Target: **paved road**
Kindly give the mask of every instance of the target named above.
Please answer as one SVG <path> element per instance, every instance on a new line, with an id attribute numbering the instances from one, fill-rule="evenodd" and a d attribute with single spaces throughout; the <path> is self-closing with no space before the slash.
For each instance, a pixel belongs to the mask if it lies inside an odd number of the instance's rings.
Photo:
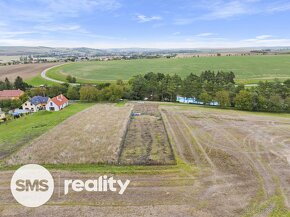
<path id="1" fill-rule="evenodd" d="M 50 78 L 46 76 L 46 72 L 49 70 L 59 66 L 61 66 L 69 63 L 65 63 L 63 64 L 62 64 L 48 68 L 41 72 L 41 77 L 49 81 L 50 81 L 61 84 L 65 83 L 65 82 Z M 81 84 L 78 83 L 68 83 L 73 86 L 77 86 Z"/>
<path id="2" fill-rule="evenodd" d="M 63 64 L 59 65 L 48 68 L 41 72 L 41 77 L 47 80 L 57 83 L 62 83 L 60 84 L 64 83 L 64 82 L 50 78 L 46 76 L 46 72 L 51 69 L 62 65 L 64 65 L 66 64 Z"/>

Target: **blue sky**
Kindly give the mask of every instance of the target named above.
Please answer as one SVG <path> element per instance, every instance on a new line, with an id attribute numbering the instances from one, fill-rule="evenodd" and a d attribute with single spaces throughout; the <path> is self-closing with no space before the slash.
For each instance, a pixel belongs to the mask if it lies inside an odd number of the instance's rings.
<path id="1" fill-rule="evenodd" d="M 29 46 L 78 47 L 109 48 L 141 47 L 146 48 L 217 48 L 263 46 L 290 46 L 290 0 L 192 0 L 0 0 L 0 45 Z"/>

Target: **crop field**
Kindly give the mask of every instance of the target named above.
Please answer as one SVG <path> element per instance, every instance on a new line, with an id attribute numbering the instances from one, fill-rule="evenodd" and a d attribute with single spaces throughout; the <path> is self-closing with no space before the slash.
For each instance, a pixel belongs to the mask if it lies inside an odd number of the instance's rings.
<path id="1" fill-rule="evenodd" d="M 124 146 L 121 154 L 120 163 L 123 164 L 145 165 L 166 164 L 174 164 L 175 162 L 172 150 L 165 129 L 157 104 L 135 104 L 132 112 L 141 114 L 140 116 L 132 117 L 125 137 Z"/>
<path id="2" fill-rule="evenodd" d="M 24 64 L 5 66 L 0 66 L 0 80 L 4 80 L 7 77 L 10 81 L 14 81 L 14 79 L 18 76 L 19 76 L 26 80 L 32 79 L 34 77 L 38 75 L 44 70 L 50 67 L 57 65 L 59 63 L 45 63 L 41 64 Z"/>
<path id="3" fill-rule="evenodd" d="M 99 216 L 149 216 L 238 217 L 288 217 L 290 213 L 290 151 L 290 114 L 253 113 L 175 104 L 130 103 L 122 106 L 98 104 L 66 120 L 22 149 L 10 158 L 7 163 L 15 164 L 39 161 L 52 172 L 56 183 L 53 196 L 47 204 L 36 209 L 24 208 L 16 203 L 10 191 L 10 179 L 17 165 L 2 167 L 0 171 L 0 216 L 95 216 L 97 212 Z M 105 174 L 131 181 L 127 190 L 122 196 L 111 192 L 71 192 L 67 195 L 63 195 L 63 179 L 94 179 Z M 171 144 L 176 164 L 165 163 L 172 155 L 167 150 L 167 144 Z M 156 156 L 159 161 L 164 161 L 164 165 L 144 165 Z M 155 144 L 151 140 L 161 131 L 159 143 Z M 129 120 L 131 111 L 143 114 Z M 126 165 L 115 164 L 119 154 Z M 143 118 L 154 118 L 153 124 L 149 125 Z M 118 151 L 123 140 L 123 152 Z M 96 162 L 106 162 L 114 164 L 95 164 Z M 164 123 L 161 129 L 160 118 Z M 149 127 L 151 137 L 147 136 Z M 132 145 L 135 139 L 137 145 Z"/>
<path id="4" fill-rule="evenodd" d="M 9 164 L 26 164 L 30 163 L 47 164 L 79 164 L 102 163 L 117 163 L 120 145 L 130 114 L 130 105 L 119 107 L 112 104 L 102 104 L 100 105 L 96 105 L 68 119 L 53 129 L 26 146 L 10 158 L 7 162 Z"/>
<path id="5" fill-rule="evenodd" d="M 151 59 L 110 61 L 98 61 L 74 63 L 58 67 L 49 71 L 47 76 L 55 79 L 65 81 L 66 76 L 69 74 L 77 77 L 79 83 L 85 83 L 103 81 L 114 81 L 118 79 L 127 80 L 133 76 L 141 73 L 154 72 L 173 74 L 178 74 L 183 78 L 192 73 L 199 74 L 205 70 L 214 70 L 233 71 L 236 75 L 237 82 L 252 83 L 256 83 L 260 80 L 272 80 L 276 78 L 283 80 L 290 78 L 290 56 L 286 55 L 275 56 L 235 56 L 188 58 L 166 59 Z"/>

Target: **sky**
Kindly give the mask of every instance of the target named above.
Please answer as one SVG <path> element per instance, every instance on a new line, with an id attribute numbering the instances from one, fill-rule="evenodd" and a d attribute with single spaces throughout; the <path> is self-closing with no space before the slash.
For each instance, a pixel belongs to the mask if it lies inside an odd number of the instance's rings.
<path id="1" fill-rule="evenodd" d="M 103 49 L 108 48 L 224 48 L 245 47 L 290 46 L 290 0 L 0 0 L 0 46 L 39 46 L 62 47 L 87 47 Z"/>

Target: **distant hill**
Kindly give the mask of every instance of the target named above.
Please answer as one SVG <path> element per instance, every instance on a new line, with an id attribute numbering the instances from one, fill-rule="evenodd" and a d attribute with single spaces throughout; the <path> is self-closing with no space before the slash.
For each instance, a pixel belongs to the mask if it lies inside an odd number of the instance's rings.
<path id="1" fill-rule="evenodd" d="M 63 57 L 72 56 L 94 56 L 117 55 L 145 54 L 159 54 L 182 53 L 225 53 L 229 52 L 238 53 L 254 51 L 261 51 L 265 50 L 275 52 L 290 52 L 290 47 L 272 47 L 240 48 L 230 48 L 212 49 L 208 48 L 200 49 L 194 49 L 190 48 L 186 49 L 161 49 L 139 48 L 126 48 L 98 49 L 82 47 L 78 48 L 57 48 L 40 46 L 38 47 L 14 46 L 0 46 L 0 56 L 16 56 L 35 55 L 39 56 L 48 57 L 65 56 Z"/>

